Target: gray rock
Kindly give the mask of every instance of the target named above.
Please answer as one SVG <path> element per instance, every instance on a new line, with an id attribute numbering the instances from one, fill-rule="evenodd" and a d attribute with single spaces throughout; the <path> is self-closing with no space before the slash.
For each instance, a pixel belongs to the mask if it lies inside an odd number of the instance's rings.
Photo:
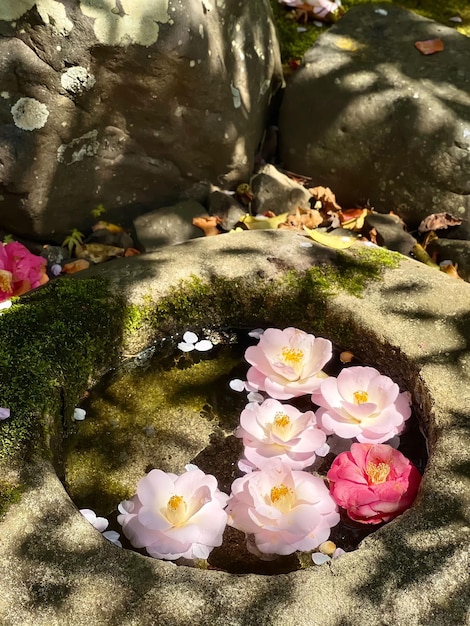
<path id="1" fill-rule="evenodd" d="M 226 231 L 231 230 L 240 219 L 243 216 L 247 213 L 247 209 L 241 205 L 233 195 L 220 190 L 216 190 L 211 193 L 209 197 L 209 213 L 212 215 L 217 215 L 223 220 L 222 226 Z"/>
<path id="2" fill-rule="evenodd" d="M 277 215 L 286 212 L 294 212 L 297 207 L 308 209 L 311 208 L 310 203 L 312 197 L 307 189 L 281 172 L 274 165 L 268 164 L 260 168 L 257 174 L 254 175 L 250 183 L 254 196 L 252 207 L 253 214 L 260 214 L 270 211 Z"/>
<path id="3" fill-rule="evenodd" d="M 355 6 L 306 53 L 303 64 L 287 86 L 280 119 L 281 155 L 285 168 L 313 177 L 313 183 L 331 187 L 341 205 L 346 206 L 367 201 L 379 212 L 395 211 L 414 227 L 428 214 L 445 210 L 462 219 L 470 213 L 470 78 L 467 68 L 470 63 L 470 40 L 456 31 L 390 4 L 370 5 Z M 424 57 L 414 46 L 415 41 L 442 38 L 445 51 Z M 470 224 L 466 221 L 467 239 L 470 234 Z"/>
<path id="4" fill-rule="evenodd" d="M 229 187 L 249 178 L 266 120 L 269 101 L 282 82 L 279 50 L 268 0 L 247 3 L 236 0 L 190 0 L 184 3 L 149 0 L 115 3 L 80 0 L 22 0 L 18 2 L 0 2 L 1 41 L 0 48 L 0 226 L 9 232 L 33 239 L 49 239 L 60 243 L 73 227 L 85 232 L 94 223 L 90 211 L 99 204 L 105 205 L 107 220 L 128 226 L 138 214 L 188 198 L 184 193 L 202 180 Z"/>
<path id="5" fill-rule="evenodd" d="M 365 218 L 365 229 L 368 233 L 372 228 L 377 232 L 377 244 L 385 247 L 390 250 L 396 251 L 406 256 L 411 252 L 417 241 L 412 235 L 405 231 L 403 225 L 398 218 L 392 215 L 387 215 L 372 213 Z"/>
<path id="6" fill-rule="evenodd" d="M 203 236 L 203 231 L 192 224 L 192 218 L 204 215 L 208 215 L 206 210 L 202 205 L 195 201 L 187 200 L 174 205 L 159 209 L 153 211 L 140 216 L 134 220 L 134 225 L 138 241 L 139 241 L 146 251 L 153 250 L 165 245 L 176 244 L 192 239 Z"/>

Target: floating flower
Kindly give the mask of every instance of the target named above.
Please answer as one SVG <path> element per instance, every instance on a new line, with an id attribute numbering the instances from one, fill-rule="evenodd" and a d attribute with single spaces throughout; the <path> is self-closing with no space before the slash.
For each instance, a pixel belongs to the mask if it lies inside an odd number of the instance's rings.
<path id="1" fill-rule="evenodd" d="M 120 535 L 115 531 L 108 531 L 106 530 L 109 524 L 108 520 L 106 518 L 97 516 L 93 510 L 89 509 L 81 509 L 80 512 L 90 523 L 91 525 L 103 535 L 103 537 L 110 541 L 119 547 L 123 547 L 119 539 Z"/>
<path id="2" fill-rule="evenodd" d="M 350 518 L 361 523 L 374 524 L 389 521 L 411 506 L 417 494 L 421 479 L 419 471 L 403 454 L 386 444 L 353 443 L 349 452 L 344 452 L 337 456 L 326 476 L 330 482 L 330 491 L 337 504 L 345 509 Z"/>
<path id="3" fill-rule="evenodd" d="M 322 479 L 307 472 L 293 470 L 279 459 L 271 459 L 262 470 L 255 471 L 235 480 L 232 486 L 232 493 L 228 505 L 229 525 L 243 532 L 253 535 L 256 548 L 262 554 L 288 555 L 298 550 L 310 551 L 328 539 L 331 527 L 337 524 L 340 518 L 335 503 Z"/>
<path id="4" fill-rule="evenodd" d="M 271 458 L 278 458 L 287 464 L 293 469 L 300 470 L 314 463 L 317 454 L 324 456 L 330 448 L 325 447 L 326 439 L 325 433 L 317 427 L 315 415 L 313 411 L 302 413 L 295 407 L 272 399 L 267 399 L 262 404 L 252 403 L 248 404 L 241 414 L 239 427 L 234 435 L 243 439 L 245 458 L 257 468 L 262 469 Z"/>
<path id="5" fill-rule="evenodd" d="M 178 347 L 181 351 L 185 352 L 189 352 L 195 349 L 198 351 L 207 351 L 212 349 L 213 345 L 211 341 L 207 340 L 199 340 L 198 336 L 194 333 L 190 331 L 186 331 L 183 336 L 183 342 L 178 343 Z"/>
<path id="6" fill-rule="evenodd" d="M 4 420 L 9 418 L 10 416 L 10 409 L 8 408 L 1 408 L 0 406 L 0 420 Z"/>
<path id="7" fill-rule="evenodd" d="M 284 4 L 290 7 L 297 8 L 304 10 L 311 8 L 313 15 L 321 19 L 325 19 L 331 14 L 335 14 L 341 7 L 341 0 L 278 0 L 280 4 Z"/>
<path id="8" fill-rule="evenodd" d="M 39 256 L 33 254 L 24 246 L 20 243 L 15 241 L 4 244 L 0 244 L 0 301 L 7 300 L 13 296 L 19 296 L 47 282 L 48 278 L 46 272 L 46 260 Z"/>
<path id="9" fill-rule="evenodd" d="M 221 545 L 227 518 L 224 508 L 228 499 L 227 495 L 218 490 L 215 476 L 207 475 L 197 468 L 192 467 L 180 476 L 158 470 L 153 470 L 138 482 L 136 495 L 130 500 L 122 502 L 119 506 L 118 522 L 122 525 L 123 531 L 134 547 L 143 548 L 153 557 L 170 560 L 174 560 L 181 557 L 206 559 L 213 548 Z"/>
<path id="10" fill-rule="evenodd" d="M 318 389 L 322 381 L 327 376 L 321 370 L 330 359 L 332 355 L 332 345 L 329 340 L 316 337 L 301 330 L 293 328 L 280 329 L 268 328 L 260 338 L 258 345 L 249 347 L 245 353 L 245 358 L 252 366 L 248 371 L 247 376 L 248 382 L 255 391 L 266 391 L 271 397 L 282 400 L 310 393 Z"/>
<path id="11" fill-rule="evenodd" d="M 329 378 L 323 381 L 319 390 L 312 395 L 312 402 L 322 407 L 317 412 L 318 424 L 329 434 L 334 433 L 343 438 L 357 438 L 359 442 L 380 443 L 385 442 L 401 432 L 405 422 L 411 415 L 409 396 L 406 392 L 399 393 L 399 386 L 388 377 L 380 374 L 375 368 L 358 366 L 342 370 L 337 378 Z"/>

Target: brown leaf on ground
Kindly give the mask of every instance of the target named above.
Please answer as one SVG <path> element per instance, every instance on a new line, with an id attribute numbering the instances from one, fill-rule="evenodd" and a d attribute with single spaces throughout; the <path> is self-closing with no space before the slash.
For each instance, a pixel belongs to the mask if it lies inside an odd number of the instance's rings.
<path id="1" fill-rule="evenodd" d="M 368 236 L 370 241 L 376 245 L 381 245 L 378 240 L 378 234 L 376 229 L 375 228 L 371 228 L 368 234 Z"/>
<path id="2" fill-rule="evenodd" d="M 364 225 L 364 219 L 372 212 L 368 209 L 364 208 L 360 208 L 356 209 L 351 209 L 343 211 L 339 211 L 338 215 L 341 227 L 346 229 L 358 231 L 362 229 Z"/>
<path id="3" fill-rule="evenodd" d="M 218 227 L 218 224 L 222 223 L 222 219 L 217 216 L 201 216 L 193 218 L 192 222 L 194 226 L 203 230 L 205 236 L 212 236 L 222 234 Z"/>
<path id="4" fill-rule="evenodd" d="M 92 228 L 93 232 L 97 230 L 104 229 L 108 230 L 110 232 L 114 233 L 118 233 L 125 232 L 124 228 L 120 226 L 101 220 L 95 224 Z"/>
<path id="5" fill-rule="evenodd" d="M 415 47 L 424 55 L 430 55 L 444 50 L 444 44 L 442 40 L 438 38 L 429 40 L 422 41 L 418 41 L 414 43 Z"/>
<path id="6" fill-rule="evenodd" d="M 136 256 L 141 254 L 141 253 L 138 249 L 132 248 L 131 247 L 126 249 L 125 248 L 124 257 Z"/>
<path id="7" fill-rule="evenodd" d="M 295 214 L 288 215 L 285 223 L 279 225 L 280 228 L 297 231 L 303 231 L 303 226 L 312 229 L 316 228 L 324 222 L 324 218 L 318 210 L 314 209 L 304 209 L 298 206 Z"/>
<path id="8" fill-rule="evenodd" d="M 91 243 L 87 244 L 83 244 L 80 246 L 76 246 L 76 254 L 78 258 L 85 259 L 94 263 L 102 263 L 112 258 L 119 257 L 124 255 L 124 248 L 98 243 Z"/>
<path id="9" fill-rule="evenodd" d="M 78 259 L 66 264 L 62 268 L 62 273 L 70 274 L 78 272 L 88 268 L 90 265 L 89 261 L 82 259 Z"/>
<path id="10" fill-rule="evenodd" d="M 340 206 L 336 201 L 335 195 L 329 187 L 318 186 L 313 188 L 308 189 L 314 199 L 321 202 L 322 206 L 325 211 L 329 211 L 333 210 L 335 211 L 342 210 Z"/>
<path id="11" fill-rule="evenodd" d="M 442 262 L 441 262 L 439 267 L 440 271 L 444 272 L 450 276 L 454 278 L 456 278 L 462 280 L 462 279 L 458 273 L 458 266 L 456 263 L 455 265 L 450 261 L 444 261 Z"/>
<path id="12" fill-rule="evenodd" d="M 344 351 L 342 352 L 341 352 L 339 357 L 341 362 L 344 364 L 349 363 L 355 358 L 354 354 L 350 351 Z"/>
<path id="13" fill-rule="evenodd" d="M 430 244 L 434 241 L 438 240 L 438 238 L 436 234 L 432 229 L 431 231 L 427 232 L 423 239 L 421 243 L 422 247 L 426 250 Z"/>
<path id="14" fill-rule="evenodd" d="M 462 223 L 462 219 L 457 218 L 446 212 L 432 214 L 428 216 L 422 220 L 418 227 L 418 231 L 422 233 L 435 230 L 446 229 L 450 226 L 457 226 Z"/>

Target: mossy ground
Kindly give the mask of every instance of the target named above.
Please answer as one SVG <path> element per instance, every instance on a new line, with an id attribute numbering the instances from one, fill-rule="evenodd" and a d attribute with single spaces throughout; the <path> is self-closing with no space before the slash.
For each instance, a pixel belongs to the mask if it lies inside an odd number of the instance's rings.
<path id="1" fill-rule="evenodd" d="M 412 11 L 424 17 L 429 18 L 455 28 L 460 33 L 470 36 L 470 3 L 466 0 L 376 0 L 375 4 L 382 4 L 386 3 L 395 4 Z M 300 60 L 306 51 L 325 30 L 325 27 L 317 27 L 311 22 L 301 25 L 306 27 L 306 32 L 300 33 L 296 29 L 300 26 L 295 20 L 289 19 L 290 11 L 276 0 L 271 0 L 281 47 L 281 55 L 284 63 L 294 60 Z M 346 11 L 357 4 L 369 4 L 372 0 L 342 0 L 342 5 Z M 462 24 L 449 23 L 449 17 L 458 16 L 462 18 Z"/>

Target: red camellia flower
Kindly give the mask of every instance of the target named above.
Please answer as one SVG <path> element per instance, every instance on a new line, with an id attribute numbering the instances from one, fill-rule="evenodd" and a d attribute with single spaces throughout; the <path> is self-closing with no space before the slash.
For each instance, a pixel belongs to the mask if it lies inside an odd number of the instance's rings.
<path id="1" fill-rule="evenodd" d="M 39 256 L 33 254 L 24 246 L 18 242 L 12 242 L 5 244 L 0 244 L 0 302 L 8 299 L 13 296 L 19 296 L 45 283 L 49 280 L 46 272 L 46 260 Z"/>
<path id="2" fill-rule="evenodd" d="M 349 451 L 339 454 L 333 462 L 327 476 L 330 483 L 330 490 L 334 500 L 339 506 L 344 508 L 351 519 L 365 524 L 376 524 L 391 520 L 411 506 L 417 494 L 421 479 L 419 471 L 403 454 L 386 444 L 354 443 Z"/>

